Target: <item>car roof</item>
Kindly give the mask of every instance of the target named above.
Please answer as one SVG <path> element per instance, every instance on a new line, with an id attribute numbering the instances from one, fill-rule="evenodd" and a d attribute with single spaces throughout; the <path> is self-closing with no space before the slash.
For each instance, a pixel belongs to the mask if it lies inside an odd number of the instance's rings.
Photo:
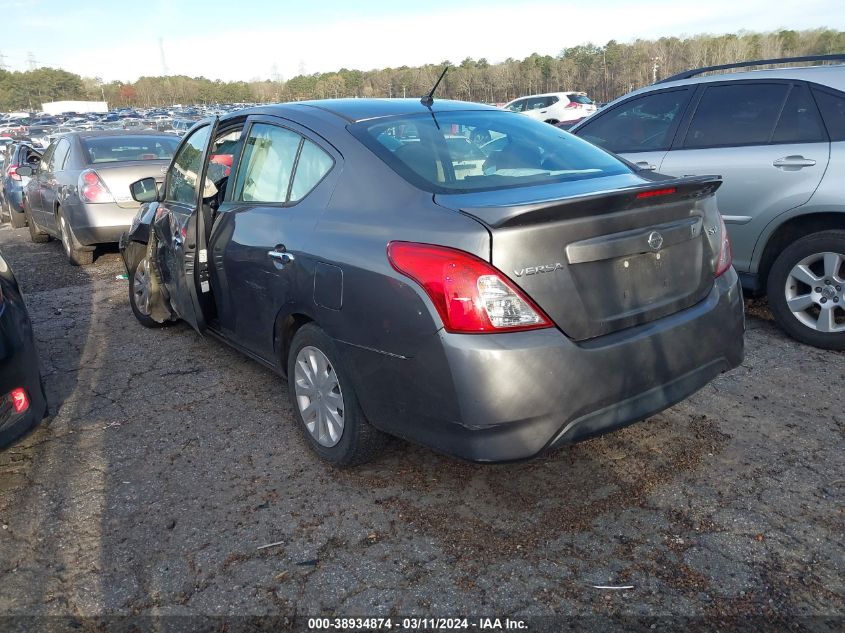
<path id="1" fill-rule="evenodd" d="M 832 65 L 797 67 L 791 67 L 722 73 L 672 81 L 666 81 L 652 84 L 626 94 L 622 98 L 641 93 L 650 92 L 657 89 L 663 89 L 677 86 L 694 85 L 713 82 L 770 79 L 787 80 L 791 79 L 811 82 L 832 87 L 838 90 L 845 91 L 845 65 L 841 64 Z"/>
<path id="2" fill-rule="evenodd" d="M 129 130 L 118 129 L 114 130 L 85 130 L 69 132 L 62 136 L 68 138 L 72 137 L 79 138 L 93 138 L 111 136 L 158 136 L 171 137 L 169 135 L 152 130 Z"/>
<path id="3" fill-rule="evenodd" d="M 234 111 L 223 116 L 221 120 L 253 114 L 267 114 L 285 116 L 302 112 L 304 107 L 334 115 L 352 123 L 386 117 L 443 112 L 490 110 L 499 112 L 498 108 L 477 103 L 440 99 L 435 99 L 430 109 L 422 104 L 418 98 L 386 99 L 366 98 L 360 99 L 350 98 L 348 99 L 337 99 L 315 100 L 263 106 Z"/>

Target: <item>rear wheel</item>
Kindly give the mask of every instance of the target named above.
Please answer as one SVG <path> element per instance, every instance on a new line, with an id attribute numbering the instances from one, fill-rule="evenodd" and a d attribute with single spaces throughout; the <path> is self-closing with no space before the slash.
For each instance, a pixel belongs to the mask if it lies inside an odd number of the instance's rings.
<path id="1" fill-rule="evenodd" d="M 776 259 L 769 273 L 767 284 L 769 303 L 776 321 L 786 333 L 802 342 L 823 349 L 845 350 L 845 231 L 834 230 L 816 233 L 803 237 L 790 244 Z"/>
<path id="2" fill-rule="evenodd" d="M 378 455 L 386 444 L 387 436 L 371 425 L 365 418 L 345 369 L 340 362 L 339 355 L 333 341 L 315 324 L 306 324 L 297 331 L 292 340 L 287 364 L 288 390 L 294 413 L 311 447 L 320 457 L 338 466 L 349 466 L 369 462 Z"/>
<path id="3" fill-rule="evenodd" d="M 72 265 L 79 266 L 89 265 L 93 263 L 93 250 L 84 248 L 79 244 L 74 235 L 71 227 L 60 208 L 57 212 L 57 217 L 62 245 L 69 261 Z"/>
<path id="4" fill-rule="evenodd" d="M 49 235 L 44 231 L 38 228 L 33 221 L 30 213 L 25 204 L 24 209 L 25 224 L 28 225 L 31 241 L 35 243 L 44 243 L 50 240 Z"/>

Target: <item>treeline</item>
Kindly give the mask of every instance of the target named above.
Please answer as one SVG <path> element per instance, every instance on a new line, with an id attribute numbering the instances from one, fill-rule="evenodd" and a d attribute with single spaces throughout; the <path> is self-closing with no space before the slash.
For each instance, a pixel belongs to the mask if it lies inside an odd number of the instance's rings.
<path id="1" fill-rule="evenodd" d="M 845 53 L 845 32 L 831 29 L 817 29 L 806 31 L 783 30 L 769 33 L 743 32 L 721 36 L 702 35 L 686 38 L 673 37 L 622 43 L 610 41 L 603 46 L 588 44 L 563 49 L 558 56 L 531 55 L 523 60 L 508 59 L 494 64 L 482 59 L 467 58 L 453 66 L 438 90 L 440 97 L 485 102 L 504 102 L 525 94 L 569 90 L 585 91 L 596 100 L 607 101 L 636 88 L 686 69 L 746 60 L 834 53 Z M 365 71 L 342 69 L 336 72 L 297 76 L 287 80 L 260 80 L 228 82 L 182 76 L 142 77 L 131 83 L 118 82 L 104 83 L 96 78 L 83 78 L 64 71 L 44 68 L 28 72 L 0 72 L 0 111 L 38 108 L 43 101 L 83 98 L 108 101 L 110 105 L 144 107 L 174 104 L 272 102 L 341 97 L 386 97 L 419 96 L 428 92 L 444 66 L 453 62 L 446 60 L 436 64 Z"/>

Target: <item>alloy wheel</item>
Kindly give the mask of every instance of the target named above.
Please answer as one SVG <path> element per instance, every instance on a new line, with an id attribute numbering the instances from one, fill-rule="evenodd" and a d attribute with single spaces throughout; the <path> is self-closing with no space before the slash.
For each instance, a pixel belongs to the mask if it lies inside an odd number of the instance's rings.
<path id="1" fill-rule="evenodd" d="M 334 368 L 325 354 L 316 347 L 306 346 L 301 349 L 297 355 L 295 365 L 295 400 L 306 428 L 317 443 L 326 447 L 335 446 L 341 439 L 344 427 L 344 402 L 340 384 Z"/>
<path id="2" fill-rule="evenodd" d="M 135 270 L 133 277 L 133 294 L 135 305 L 138 310 L 143 316 L 150 316 L 150 279 L 146 257 L 138 265 Z"/>
<path id="3" fill-rule="evenodd" d="M 71 253 L 71 248 L 70 239 L 68 233 L 68 228 L 63 214 L 59 216 L 61 242 L 62 242 L 64 249 L 69 257 Z"/>
<path id="4" fill-rule="evenodd" d="M 845 331 L 845 272 L 843 268 L 845 261 L 845 255 L 834 252 L 814 253 L 799 261 L 791 270 L 786 280 L 785 295 L 787 306 L 794 316 L 804 325 L 813 330 L 824 333 L 836 333 Z"/>

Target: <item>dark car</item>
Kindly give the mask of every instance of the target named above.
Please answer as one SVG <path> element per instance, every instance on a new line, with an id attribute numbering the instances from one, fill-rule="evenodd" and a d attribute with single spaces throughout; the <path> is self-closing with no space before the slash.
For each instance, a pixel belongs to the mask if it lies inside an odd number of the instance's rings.
<path id="1" fill-rule="evenodd" d="M 94 247 L 98 244 L 115 243 L 128 227 L 138 207 L 130 195 L 129 184 L 138 179 L 148 176 L 161 178 L 178 142 L 177 137 L 155 133 L 131 133 L 116 131 L 87 131 L 64 134 L 50 144 L 36 169 L 18 169 L 22 175 L 33 175 L 26 189 L 26 211 L 31 237 L 34 242 L 44 242 L 51 236 L 61 240 L 68 259 L 74 265 L 92 264 Z"/>
<path id="2" fill-rule="evenodd" d="M 6 446 L 24 434 L 47 415 L 47 406 L 30 319 L 18 285 L 12 271 L 0 252 L 0 447 Z"/>
<path id="3" fill-rule="evenodd" d="M 26 143 L 17 142 L 5 146 L 5 159 L 3 163 L 2 179 L 0 179 L 0 220 L 11 222 L 13 228 L 21 228 L 26 226 L 26 220 L 23 201 L 25 188 L 29 180 L 29 176 L 19 175 L 18 170 L 23 166 L 36 167 L 41 157 L 41 152 Z"/>
<path id="4" fill-rule="evenodd" d="M 673 179 L 641 173 L 609 154 L 550 125 L 495 108 L 440 100 L 429 109 L 419 101 L 352 99 L 258 107 L 197 124 L 182 141 L 160 191 L 152 178 L 132 184 L 133 195 L 144 204 L 121 242 L 133 313 L 150 328 L 179 318 L 286 375 L 293 410 L 315 452 L 335 464 L 361 463 L 375 455 L 389 433 L 468 459 L 480 461 L 516 460 L 641 420 L 688 396 L 743 359 L 743 300 L 714 195 L 721 182 L 713 177 Z M 496 151 L 468 151 L 469 138 L 506 138 Z"/>

